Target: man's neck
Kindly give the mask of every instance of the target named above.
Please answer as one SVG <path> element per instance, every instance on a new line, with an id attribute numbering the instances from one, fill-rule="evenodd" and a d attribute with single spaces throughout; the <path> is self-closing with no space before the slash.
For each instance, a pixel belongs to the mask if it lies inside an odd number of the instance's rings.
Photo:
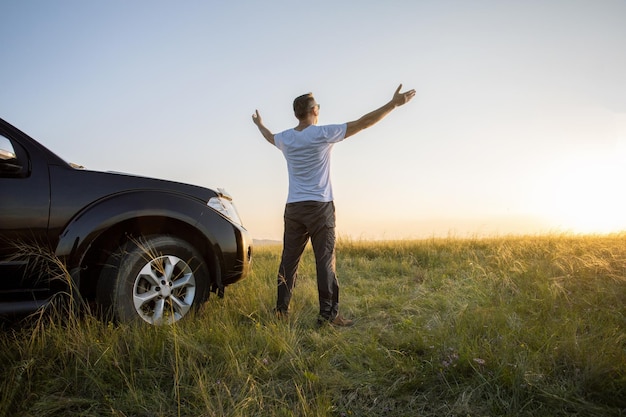
<path id="1" fill-rule="evenodd" d="M 308 127 L 312 125 L 312 123 L 305 123 L 301 122 L 293 129 L 297 131 L 302 131 Z"/>
<path id="2" fill-rule="evenodd" d="M 299 119 L 299 123 L 294 129 L 297 131 L 301 131 L 312 125 L 316 124 L 317 122 L 317 118 L 313 116 L 311 116 L 304 119 L 300 120 Z"/>

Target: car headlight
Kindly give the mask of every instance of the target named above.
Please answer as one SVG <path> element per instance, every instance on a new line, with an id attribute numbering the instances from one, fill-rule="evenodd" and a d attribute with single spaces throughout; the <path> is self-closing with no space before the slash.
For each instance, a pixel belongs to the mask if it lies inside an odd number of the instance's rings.
<path id="1" fill-rule="evenodd" d="M 238 225 L 242 226 L 242 223 L 238 213 L 232 201 L 232 197 L 228 193 L 222 189 L 218 189 L 218 196 L 212 198 L 207 202 L 207 206 L 220 213 L 227 218 L 232 222 Z"/>

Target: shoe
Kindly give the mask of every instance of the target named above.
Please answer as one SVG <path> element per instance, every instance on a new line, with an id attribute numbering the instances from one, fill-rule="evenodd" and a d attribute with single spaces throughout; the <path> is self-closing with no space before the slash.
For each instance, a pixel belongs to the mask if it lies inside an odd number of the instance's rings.
<path id="1" fill-rule="evenodd" d="M 349 327 L 353 325 L 354 321 L 343 317 L 338 315 L 336 318 L 331 321 L 330 322 L 331 325 L 338 327 Z"/>
<path id="2" fill-rule="evenodd" d="M 288 321 L 289 317 L 289 315 L 288 311 L 281 310 L 277 309 L 273 309 L 273 312 L 276 318 L 282 321 Z"/>
<path id="3" fill-rule="evenodd" d="M 318 317 L 317 323 L 318 327 L 320 327 L 326 324 L 329 324 L 333 326 L 340 327 L 349 327 L 353 325 L 354 324 L 353 320 L 347 319 L 341 316 L 336 316 L 333 320 L 329 320 L 320 316 L 321 317 Z"/>

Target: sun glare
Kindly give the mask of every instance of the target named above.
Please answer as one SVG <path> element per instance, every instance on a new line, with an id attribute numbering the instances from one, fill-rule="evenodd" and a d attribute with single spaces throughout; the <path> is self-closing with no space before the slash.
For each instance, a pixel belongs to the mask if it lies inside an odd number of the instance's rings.
<path id="1" fill-rule="evenodd" d="M 626 195 L 623 191 L 623 186 L 626 179 L 626 164 L 619 153 L 608 154 L 582 154 L 570 157 L 555 165 L 546 179 L 543 199 L 543 212 L 558 229 L 579 233 L 612 233 L 626 230 Z"/>

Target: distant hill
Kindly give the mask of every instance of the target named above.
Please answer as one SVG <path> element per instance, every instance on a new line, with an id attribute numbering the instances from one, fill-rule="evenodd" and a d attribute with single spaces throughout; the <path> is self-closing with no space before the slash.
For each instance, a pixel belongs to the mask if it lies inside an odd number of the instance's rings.
<path id="1" fill-rule="evenodd" d="M 277 245 L 281 245 L 283 241 L 278 240 L 264 239 L 253 239 L 253 245 L 256 246 L 262 246 Z"/>

